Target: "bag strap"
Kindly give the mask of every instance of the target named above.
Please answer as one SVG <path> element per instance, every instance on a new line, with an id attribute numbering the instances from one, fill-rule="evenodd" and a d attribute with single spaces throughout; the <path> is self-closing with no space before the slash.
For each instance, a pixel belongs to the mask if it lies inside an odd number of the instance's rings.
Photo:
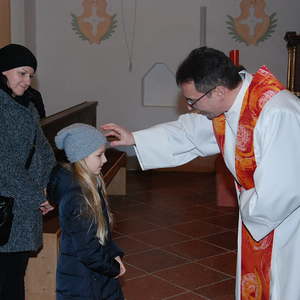
<path id="1" fill-rule="evenodd" d="M 35 135 L 32 148 L 31 149 L 25 164 L 25 169 L 28 170 L 31 164 L 33 156 L 35 152 L 36 146 L 37 133 L 35 131 Z"/>

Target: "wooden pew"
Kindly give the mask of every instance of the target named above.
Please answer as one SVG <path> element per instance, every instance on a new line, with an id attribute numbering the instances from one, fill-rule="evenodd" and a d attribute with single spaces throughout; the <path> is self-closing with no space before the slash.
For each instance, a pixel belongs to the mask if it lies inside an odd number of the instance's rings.
<path id="1" fill-rule="evenodd" d="M 44 216 L 43 241 L 43 247 L 36 256 L 30 258 L 25 278 L 26 296 L 26 300 L 55 300 L 55 281 L 56 269 L 59 245 L 59 240 L 60 232 L 57 214 L 57 209 Z M 60 161 L 65 161 L 64 153 L 55 147 L 54 138 L 57 132 L 64 127 L 74 123 L 84 123 L 96 126 L 96 112 L 97 102 L 84 102 L 53 115 L 41 121 L 41 124 L 45 134 L 54 150 L 57 160 Z M 113 149 L 108 149 L 106 152 L 108 162 L 103 166 L 102 171 L 107 188 L 108 194 L 126 194 L 126 153 Z"/>

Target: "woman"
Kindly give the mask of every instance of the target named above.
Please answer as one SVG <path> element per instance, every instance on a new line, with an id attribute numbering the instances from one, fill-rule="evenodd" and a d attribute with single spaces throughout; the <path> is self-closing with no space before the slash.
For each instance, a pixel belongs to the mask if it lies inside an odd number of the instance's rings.
<path id="1" fill-rule="evenodd" d="M 14 198 L 13 212 L 14 216 L 10 236 L 8 242 L 0 247 L 0 300 L 24 300 L 24 277 L 30 252 L 38 250 L 42 244 L 42 216 L 51 208 L 46 200 L 44 191 L 47 185 L 50 173 L 55 164 L 55 159 L 52 150 L 45 137 L 39 124 L 39 116 L 30 99 L 28 89 L 37 67 L 37 62 L 35 57 L 26 47 L 15 44 L 10 44 L 0 49 L 0 134 L 1 138 L 0 147 L 0 195 Z"/>

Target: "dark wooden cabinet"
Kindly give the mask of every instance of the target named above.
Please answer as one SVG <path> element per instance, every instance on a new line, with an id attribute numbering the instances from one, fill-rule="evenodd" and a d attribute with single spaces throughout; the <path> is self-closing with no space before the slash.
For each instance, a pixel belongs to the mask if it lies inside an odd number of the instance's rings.
<path id="1" fill-rule="evenodd" d="M 288 55 L 287 81 L 287 86 L 288 90 L 289 90 L 299 97 L 300 97 L 300 35 L 295 32 L 286 32 L 286 33 L 284 38 L 287 43 Z"/>

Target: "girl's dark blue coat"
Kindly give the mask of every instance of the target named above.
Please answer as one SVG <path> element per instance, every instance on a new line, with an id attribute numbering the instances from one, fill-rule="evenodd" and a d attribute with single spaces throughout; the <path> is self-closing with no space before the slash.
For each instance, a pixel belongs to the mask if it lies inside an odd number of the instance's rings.
<path id="1" fill-rule="evenodd" d="M 123 256 L 123 252 L 119 249 L 111 239 L 111 233 L 109 232 L 107 241 L 104 246 L 100 244 L 99 240 L 96 236 L 96 226 L 91 220 L 86 217 L 80 216 L 80 212 L 84 201 L 79 184 L 74 179 L 71 172 L 61 167 L 57 167 L 52 173 L 51 179 L 48 188 L 49 198 L 57 204 L 59 209 L 59 220 L 61 229 L 60 252 L 57 268 L 56 288 L 57 300 L 120 300 L 124 299 L 118 279 L 113 278 L 120 273 L 120 267 L 118 262 L 114 258 L 118 256 Z M 108 218 L 105 203 L 103 205 L 106 219 Z"/>

